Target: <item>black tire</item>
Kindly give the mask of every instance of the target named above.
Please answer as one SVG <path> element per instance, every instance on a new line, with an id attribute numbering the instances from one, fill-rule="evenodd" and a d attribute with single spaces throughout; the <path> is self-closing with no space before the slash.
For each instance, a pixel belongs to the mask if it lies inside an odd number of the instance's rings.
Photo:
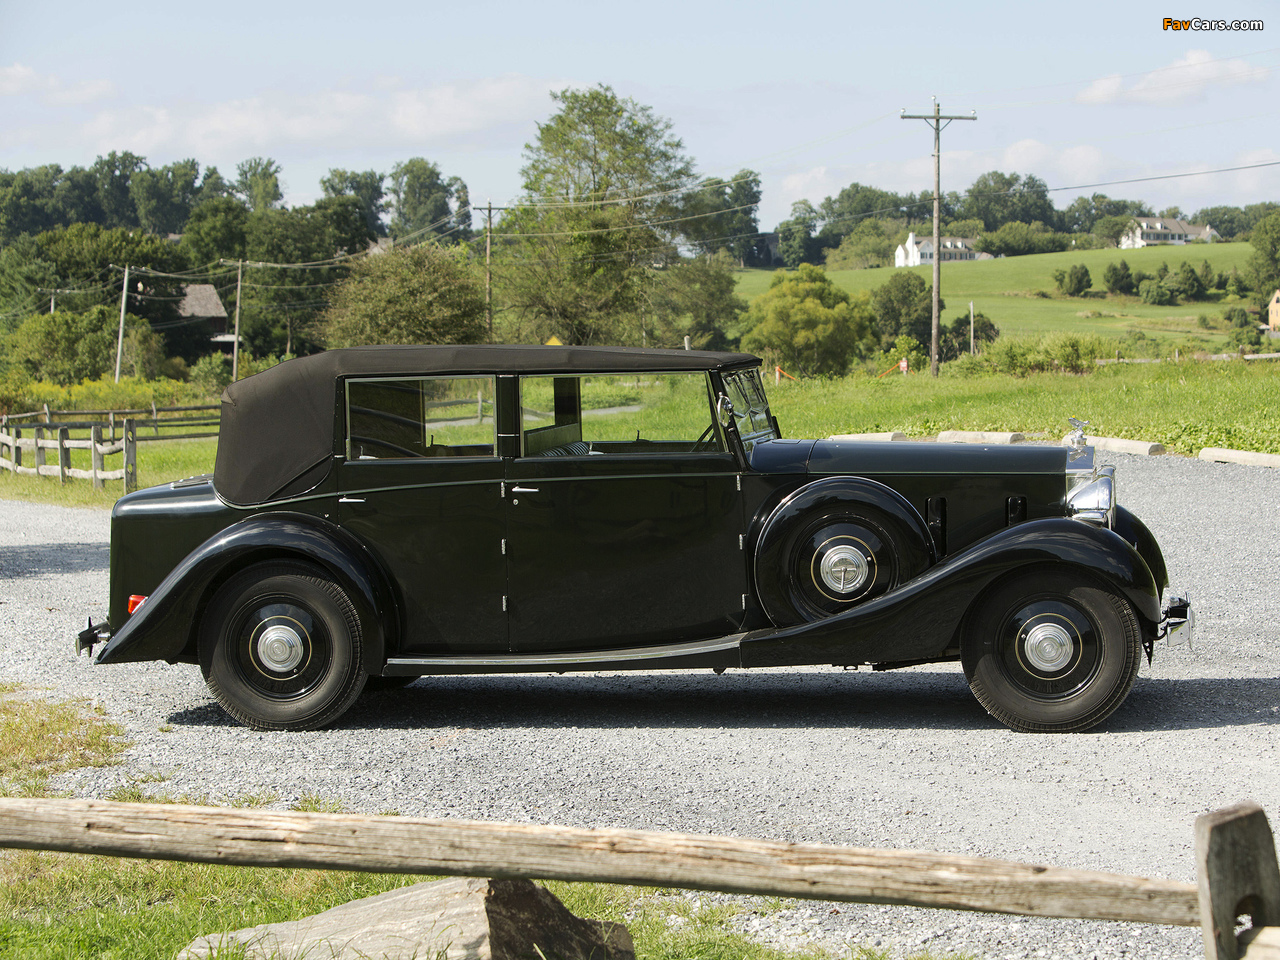
<path id="1" fill-rule="evenodd" d="M 213 598 L 202 619 L 199 640 L 199 659 L 207 684 L 224 710 L 238 721 L 257 729 L 286 730 L 316 729 L 329 724 L 346 711 L 362 690 L 366 677 L 361 661 L 361 627 L 354 607 L 344 591 L 315 568 L 301 563 L 277 562 L 251 566 L 227 581 Z"/>
<path id="2" fill-rule="evenodd" d="M 904 558 L 919 551 L 909 551 L 898 525 L 875 508 L 858 504 L 833 503 L 812 511 L 798 520 L 778 546 L 780 551 L 770 561 L 773 583 L 761 585 L 760 595 L 773 622 L 780 626 L 816 621 L 837 614 L 888 591 L 918 571 L 904 572 Z M 847 577 L 843 584 L 834 581 Z"/>
<path id="3" fill-rule="evenodd" d="M 1137 677 L 1142 649 L 1140 628 L 1131 606 L 1123 597 L 1083 574 L 1074 571 L 1040 570 L 1022 574 L 998 586 L 974 612 L 965 630 L 962 652 L 963 666 L 972 692 L 993 717 L 1014 730 L 1026 732 L 1072 732 L 1090 729 L 1113 713 L 1127 696 Z"/>

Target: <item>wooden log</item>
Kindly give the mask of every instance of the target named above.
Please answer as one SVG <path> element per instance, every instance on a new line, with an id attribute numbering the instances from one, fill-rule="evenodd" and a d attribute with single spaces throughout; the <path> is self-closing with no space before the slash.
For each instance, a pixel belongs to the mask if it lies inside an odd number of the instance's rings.
<path id="1" fill-rule="evenodd" d="M 1206 958 L 1210 960 L 1237 960 L 1240 951 L 1235 931 L 1237 917 L 1249 916 L 1253 928 L 1280 926 L 1280 873 L 1272 834 L 1263 809 L 1255 803 L 1243 803 L 1197 817 L 1195 831 L 1200 919 Z"/>
<path id="2" fill-rule="evenodd" d="M 125 419 L 123 435 L 124 468 L 124 486 L 126 494 L 137 490 L 137 469 L 136 462 L 137 440 L 136 421 L 132 419 Z"/>
<path id="3" fill-rule="evenodd" d="M 919 851 L 881 850 L 625 830 L 597 830 L 518 824 L 118 803 L 103 801 L 0 798 L 0 846 L 214 863 L 465 876 L 577 880 L 668 886 L 738 893 L 971 910 L 1035 916 L 1120 920 L 1194 926 L 1199 924 L 1197 890 L 1191 884 Z"/>
<path id="4" fill-rule="evenodd" d="M 44 440 L 44 428 L 40 427 L 34 427 L 35 440 L 34 445 L 35 467 L 37 473 L 41 473 L 41 468 L 45 466 L 46 460 Z"/>
<path id="5" fill-rule="evenodd" d="M 68 478 L 68 472 L 71 467 L 71 453 L 68 443 L 69 432 L 67 427 L 63 426 L 57 430 L 59 476 L 60 482 L 65 484 Z"/>
<path id="6" fill-rule="evenodd" d="M 13 462 L 15 469 L 22 466 L 22 447 L 21 443 L 22 433 L 21 429 L 15 427 L 13 431 Z"/>
<path id="7" fill-rule="evenodd" d="M 103 455 L 101 451 L 102 443 L 102 429 L 100 425 L 91 426 L 90 437 L 91 467 L 90 476 L 94 489 L 100 489 L 104 488 L 104 480 L 101 475 L 105 466 Z"/>
<path id="8" fill-rule="evenodd" d="M 622 924 L 588 920 L 575 916 L 552 894 L 526 880 L 453 879 L 422 883 L 344 904 L 303 920 L 265 924 L 228 933 L 202 936 L 178 954 L 176 960 L 198 960 L 230 951 L 249 960 L 275 960 L 280 957 L 314 960 L 363 960 L 372 956 L 384 960 L 412 960 L 441 957 L 451 960 L 525 960 L 539 955 L 560 960 L 635 960 L 630 934 Z"/>

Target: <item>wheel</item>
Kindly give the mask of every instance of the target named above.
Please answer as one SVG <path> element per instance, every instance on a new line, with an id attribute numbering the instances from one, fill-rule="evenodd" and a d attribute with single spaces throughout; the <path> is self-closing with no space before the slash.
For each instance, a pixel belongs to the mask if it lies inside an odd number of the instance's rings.
<path id="1" fill-rule="evenodd" d="M 1142 645 L 1138 622 L 1127 600 L 1090 578 L 1072 571 L 1041 570 L 1023 574 L 999 586 L 985 601 L 967 626 L 962 647 L 963 667 L 973 693 L 992 716 L 1013 729 L 1028 732 L 1068 732 L 1088 729 L 1108 717 L 1126 698 L 1138 674 Z"/>
<path id="2" fill-rule="evenodd" d="M 298 563 L 266 563 L 252 566 L 231 578 L 215 595 L 202 620 L 199 639 L 199 660 L 208 686 L 223 708 L 235 719 L 257 729 L 313 729 L 327 725 L 343 713 L 359 695 L 366 678 L 361 662 L 361 630 L 354 606 L 342 589 L 313 567 Z"/>
<path id="3" fill-rule="evenodd" d="M 781 626 L 814 621 L 833 615 L 883 593 L 918 571 L 904 572 L 902 559 L 912 553 L 905 547 L 903 536 L 890 519 L 873 508 L 857 504 L 833 503 L 811 512 L 794 524 L 790 532 L 774 545 L 757 569 L 771 571 L 761 576 L 770 583 L 758 583 L 761 600 L 774 623 Z"/>

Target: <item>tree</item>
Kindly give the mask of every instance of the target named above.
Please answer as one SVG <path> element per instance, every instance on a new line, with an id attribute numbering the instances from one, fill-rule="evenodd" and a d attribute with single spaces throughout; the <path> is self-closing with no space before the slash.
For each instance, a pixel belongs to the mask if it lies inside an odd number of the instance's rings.
<path id="1" fill-rule="evenodd" d="M 820 249 L 815 233 L 818 220 L 818 212 L 808 200 L 800 200 L 793 203 L 791 210 L 791 217 L 779 224 L 777 232 L 779 236 L 779 253 L 783 262 L 788 268 L 795 269 L 803 263 L 811 263 Z"/>
<path id="2" fill-rule="evenodd" d="M 870 298 L 864 292 L 854 298 L 831 282 L 822 269 L 810 264 L 801 264 L 795 273 L 776 272 L 768 290 L 752 301 L 745 318 L 751 329 L 743 337 L 744 348 L 757 351 L 770 351 L 784 368 L 798 375 L 841 375 L 847 372 L 850 361 L 868 356 L 876 347 Z"/>
<path id="3" fill-rule="evenodd" d="M 725 250 L 709 256 L 702 256 L 668 265 L 650 288 L 648 307 L 644 314 L 653 317 L 648 339 L 650 346 L 681 348 L 685 336 L 689 336 L 694 349 L 726 350 L 734 345 L 726 329 L 748 306 L 736 293 L 732 259 Z"/>
<path id="4" fill-rule="evenodd" d="M 842 269 L 862 269 L 892 265 L 896 243 L 892 225 L 874 218 L 863 219 L 850 233 L 846 234 L 839 247 L 826 253 L 826 266 L 827 270 Z"/>
<path id="5" fill-rule="evenodd" d="M 1140 297 L 1145 304 L 1165 306 L 1174 304 L 1176 300 L 1172 292 L 1159 279 L 1149 278 L 1141 281 L 1138 287 Z"/>
<path id="6" fill-rule="evenodd" d="M 119 313 L 107 306 L 97 306 L 83 312 L 58 311 L 30 315 L 5 341 L 6 352 L 10 361 L 34 379 L 48 381 L 65 386 L 97 378 L 114 371 L 119 321 Z M 126 315 L 126 331 L 131 340 L 131 348 L 136 354 L 147 347 L 157 352 L 160 338 L 142 318 Z"/>
<path id="7" fill-rule="evenodd" d="M 366 251 L 370 237 L 361 201 L 353 196 L 323 198 L 312 206 L 287 209 L 269 209 L 252 213 L 247 220 L 245 258 L 261 265 L 246 269 L 240 328 L 254 356 L 305 353 L 314 348 L 306 335 L 323 308 L 332 285 L 347 275 L 346 256 Z M 303 270 L 270 264 L 302 264 L 314 265 Z"/>
<path id="8" fill-rule="evenodd" d="M 971 186 L 961 202 L 959 214 L 965 218 L 983 220 L 987 231 L 994 231 L 1012 221 L 1031 223 L 1035 221 L 1053 222 L 1056 213 L 1049 198 L 1047 184 L 1031 174 L 1024 178 L 1017 174 L 1004 174 L 998 171 L 991 171 L 978 177 Z"/>
<path id="9" fill-rule="evenodd" d="M 909 335 L 921 343 L 932 343 L 932 285 L 916 274 L 904 271 L 894 271 L 886 283 L 871 292 L 870 298 L 875 320 L 875 330 L 882 350 L 888 350 L 900 335 Z M 945 306 L 945 301 L 940 301 L 940 312 Z"/>
<path id="10" fill-rule="evenodd" d="M 971 327 L 975 349 L 979 349 L 982 345 L 994 342 L 999 336 L 999 329 L 984 313 L 976 312 L 971 319 L 967 313 L 955 317 L 949 326 L 944 325 L 940 335 L 939 354 L 939 362 L 949 362 L 970 352 Z"/>
<path id="11" fill-rule="evenodd" d="M 283 196 L 279 183 L 280 165 L 270 158 L 254 157 L 240 162 L 237 166 L 237 179 L 231 191 L 254 212 L 261 212 L 282 206 Z"/>
<path id="12" fill-rule="evenodd" d="M 1095 222 L 1091 232 L 1112 247 L 1118 246 L 1121 239 L 1129 229 L 1133 219 L 1130 215 L 1099 217 Z"/>
<path id="13" fill-rule="evenodd" d="M 1249 240 L 1255 249 L 1247 270 L 1248 279 L 1259 305 L 1266 304 L 1280 284 L 1280 213 L 1275 213 L 1255 223 Z"/>
<path id="14" fill-rule="evenodd" d="M 183 232 L 182 245 L 189 251 L 191 263 L 195 266 L 210 264 L 220 259 L 237 260 L 245 259 L 248 227 L 250 212 L 244 204 L 235 198 L 223 196 L 202 202 L 192 213 Z"/>
<path id="15" fill-rule="evenodd" d="M 1134 294 L 1136 286 L 1128 264 L 1123 258 L 1118 264 L 1109 263 L 1104 271 L 1103 278 L 1104 284 L 1109 293 L 1116 294 Z"/>
<path id="16" fill-rule="evenodd" d="M 1056 252 L 1066 250 L 1070 241 L 1067 235 L 1053 232 L 1043 222 L 1037 221 L 1029 223 L 1018 221 L 1005 222 L 999 229 L 979 237 L 975 245 L 976 250 L 998 256 L 1017 256 L 1037 253 Z"/>
<path id="17" fill-rule="evenodd" d="M 1165 278 L 1163 282 L 1177 298 L 1189 301 L 1204 299 L 1205 288 L 1198 272 L 1188 262 L 1183 261 L 1177 271 Z"/>
<path id="18" fill-rule="evenodd" d="M 484 288 L 463 256 L 430 243 L 413 247 L 401 247 L 355 261 L 348 277 L 337 286 L 319 325 L 320 338 L 329 347 L 383 344 L 475 343 L 486 339 Z"/>
<path id="19" fill-rule="evenodd" d="M 390 198 L 387 205 L 391 214 L 390 234 L 397 239 L 408 236 L 425 239 L 432 237 L 443 239 L 450 236 L 456 226 L 452 205 L 456 185 L 466 186 L 456 178 L 445 181 L 437 165 L 418 156 L 396 165 L 390 174 L 387 192 Z"/>
<path id="20" fill-rule="evenodd" d="M 1092 281 L 1087 267 L 1083 264 L 1071 266 L 1068 271 L 1058 270 L 1053 274 L 1058 290 L 1069 297 L 1080 297 L 1092 286 Z"/>
<path id="21" fill-rule="evenodd" d="M 729 182 L 716 178 L 707 178 L 690 194 L 685 215 L 691 218 L 683 227 L 686 238 L 705 252 L 726 251 L 732 254 L 742 267 L 757 259 L 760 238 L 757 220 L 757 213 L 761 195 L 759 174 L 744 168 Z"/>
<path id="22" fill-rule="evenodd" d="M 387 236 L 387 229 L 382 219 L 388 205 L 384 202 L 384 183 L 386 175 L 372 170 L 357 173 L 335 167 L 319 182 L 326 198 L 353 196 L 359 199 L 368 231 L 375 236 Z"/>
<path id="23" fill-rule="evenodd" d="M 139 223 L 135 204 L 130 189 L 130 184 L 134 174 L 145 167 L 145 159 L 126 151 L 119 154 L 113 151 L 104 158 L 99 156 L 90 169 L 97 182 L 98 202 L 102 211 L 101 225 L 109 229 L 137 227 Z"/>
<path id="24" fill-rule="evenodd" d="M 199 165 L 195 159 L 186 159 L 156 170 L 144 166 L 135 171 L 129 183 L 129 190 L 140 226 L 146 231 L 163 236 L 173 233 L 181 233 L 200 195 Z"/>
<path id="25" fill-rule="evenodd" d="M 641 329 L 638 313 L 644 304 L 646 288 L 657 282 L 653 266 L 674 259 L 678 217 L 695 182 L 693 165 L 667 119 L 655 116 L 651 110 L 603 85 L 585 91 L 565 90 L 551 95 L 559 110 L 546 122 L 539 124 L 537 138 L 525 147 L 526 166 L 522 169 L 526 201 L 502 216 L 497 254 L 504 298 L 522 323 L 530 325 L 540 339 L 552 334 L 571 344 L 634 341 Z"/>

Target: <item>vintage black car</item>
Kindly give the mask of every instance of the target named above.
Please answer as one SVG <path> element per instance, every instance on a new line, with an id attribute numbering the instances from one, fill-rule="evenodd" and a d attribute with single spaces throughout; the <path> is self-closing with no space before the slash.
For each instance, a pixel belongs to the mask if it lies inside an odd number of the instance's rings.
<path id="1" fill-rule="evenodd" d="M 498 345 L 371 347 L 337 350 L 286 362 L 226 389 L 215 473 L 138 491 L 119 500 L 112 515 L 109 620 L 79 634 L 79 650 L 104 640 L 97 663 L 155 660 L 198 664 L 214 696 L 233 718 L 259 729 L 313 729 L 336 721 L 369 683 L 392 684 L 431 674 L 871 664 L 877 669 L 959 660 L 978 700 L 1000 722 L 1025 731 L 1082 731 L 1113 713 L 1133 685 L 1143 652 L 1190 618 L 1185 599 L 1161 601 L 1169 580 L 1159 546 L 1142 522 L 1115 503 L 1113 467 L 1096 468 L 1088 446 L 982 446 L 785 439 L 768 407 L 756 356 L 693 351 Z"/>

